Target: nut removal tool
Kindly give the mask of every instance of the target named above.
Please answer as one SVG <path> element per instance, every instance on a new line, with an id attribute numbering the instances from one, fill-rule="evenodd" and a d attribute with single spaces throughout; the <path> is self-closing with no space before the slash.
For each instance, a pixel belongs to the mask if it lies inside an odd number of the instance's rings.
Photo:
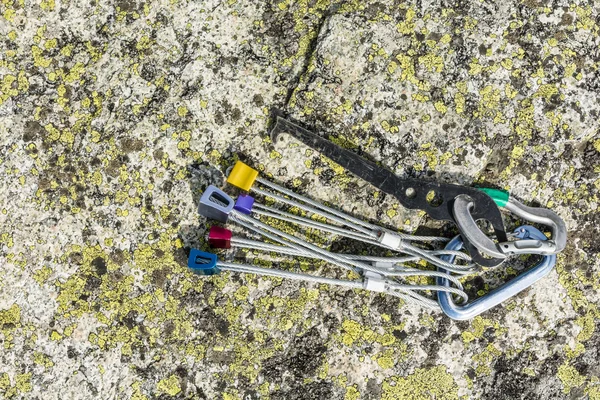
<path id="1" fill-rule="evenodd" d="M 384 168 L 317 135 L 284 117 L 280 109 L 273 112 L 274 124 L 269 135 L 275 144 L 280 134 L 287 133 L 330 159 L 360 178 L 368 182 L 382 191 L 394 196 L 405 208 L 424 210 L 434 219 L 457 222 L 453 212 L 454 200 L 460 195 L 468 195 L 471 201 L 470 215 L 475 220 L 484 219 L 490 222 L 494 230 L 498 242 L 508 242 L 507 236 L 500 211 L 493 199 L 486 193 L 477 189 L 458 185 L 430 182 L 412 178 L 401 178 Z M 495 251 L 495 247 L 483 255 L 481 250 L 468 240 L 468 236 L 461 230 L 461 226 L 457 225 L 464 240 L 464 245 L 471 255 L 474 262 L 485 267 L 493 267 L 502 263 L 507 256 L 501 252 Z M 441 196 L 441 204 L 431 204 L 426 198 L 431 191 L 437 196 Z"/>

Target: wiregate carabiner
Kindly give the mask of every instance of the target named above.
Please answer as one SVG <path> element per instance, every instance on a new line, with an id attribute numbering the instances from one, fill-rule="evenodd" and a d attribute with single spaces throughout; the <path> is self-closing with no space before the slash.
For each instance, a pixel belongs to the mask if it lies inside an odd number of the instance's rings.
<path id="1" fill-rule="evenodd" d="M 495 289 L 483 296 L 465 305 L 458 305 L 454 303 L 451 294 L 444 292 L 438 292 L 438 302 L 443 312 L 452 319 L 457 320 L 467 320 L 473 318 L 507 300 L 532 285 L 539 280 L 547 275 L 554 268 L 556 261 L 556 255 L 545 255 L 538 264 L 501 286 Z M 536 228 L 529 226 L 522 226 L 514 231 L 515 236 L 520 239 L 526 240 L 547 241 L 546 236 Z M 447 250 L 461 250 L 463 243 L 461 236 L 457 236 L 450 241 L 446 247 Z M 439 285 L 449 286 L 450 284 L 446 278 L 436 278 Z M 451 255 L 444 255 L 439 258 L 449 262 L 453 262 L 455 256 Z M 438 267 L 438 271 L 447 272 L 442 268 Z"/>
<path id="2" fill-rule="evenodd" d="M 533 239 L 501 243 L 498 245 L 505 254 L 535 254 L 550 255 L 559 253 L 566 247 L 567 237 L 567 230 L 565 222 L 554 212 L 550 209 L 529 207 L 523 204 L 511 196 L 504 207 L 509 211 L 525 220 L 535 223 L 538 223 L 550 227 L 551 233 L 551 238 L 547 240 L 550 244 L 547 249 L 543 246 L 543 242 L 548 238 L 540 239 Z"/>

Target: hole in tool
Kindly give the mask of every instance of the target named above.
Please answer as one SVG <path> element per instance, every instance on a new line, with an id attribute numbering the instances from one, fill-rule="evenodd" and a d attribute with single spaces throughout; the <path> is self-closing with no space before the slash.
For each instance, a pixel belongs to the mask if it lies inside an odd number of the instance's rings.
<path id="1" fill-rule="evenodd" d="M 443 202 L 443 199 L 441 195 L 435 191 L 434 190 L 430 190 L 426 195 L 426 199 L 428 203 L 431 207 L 436 207 L 440 206 Z"/>
<path id="2" fill-rule="evenodd" d="M 416 193 L 417 194 L 415 189 L 411 187 L 410 187 L 406 189 L 405 194 L 409 199 L 412 199 L 416 197 Z"/>
<path id="3" fill-rule="evenodd" d="M 476 223 L 479 229 L 487 235 L 485 236 L 490 236 L 494 234 L 494 229 L 492 224 L 489 220 L 483 219 L 478 219 L 477 218 Z"/>

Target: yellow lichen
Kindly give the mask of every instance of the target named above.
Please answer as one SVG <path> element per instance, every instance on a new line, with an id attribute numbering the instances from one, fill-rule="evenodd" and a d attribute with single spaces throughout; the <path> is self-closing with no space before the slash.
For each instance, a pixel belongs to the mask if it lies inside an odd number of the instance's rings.
<path id="1" fill-rule="evenodd" d="M 55 8 L 55 0 L 42 0 L 40 4 L 40 6 L 43 10 L 48 11 L 53 11 Z"/>
<path id="2" fill-rule="evenodd" d="M 564 363 L 558 367 L 557 375 L 559 379 L 563 385 L 563 392 L 566 394 L 570 393 L 572 389 L 581 386 L 585 381 L 585 377 L 580 374 L 574 367 L 566 363 Z"/>
<path id="3" fill-rule="evenodd" d="M 44 366 L 45 368 L 49 368 L 53 366 L 54 364 L 52 360 L 46 355 L 40 352 L 35 351 L 37 352 L 34 352 L 34 363 L 38 365 Z"/>
<path id="4" fill-rule="evenodd" d="M 9 309 L 4 310 L 0 310 L 0 325 L 7 325 L 11 324 L 14 325 L 19 325 L 21 318 L 21 309 L 17 304 L 13 304 Z"/>
<path id="5" fill-rule="evenodd" d="M 380 368 L 385 369 L 392 369 L 395 364 L 395 359 L 394 354 L 392 351 L 388 350 L 383 352 L 376 356 L 377 365 L 378 364 Z"/>
<path id="6" fill-rule="evenodd" d="M 351 345 L 362 336 L 363 329 L 358 322 L 348 319 L 343 321 L 342 326 L 344 333 L 342 338 L 342 342 L 347 346 Z"/>
<path id="7" fill-rule="evenodd" d="M 346 392 L 344 398 L 344 400 L 359 400 L 360 398 L 360 393 L 355 385 L 354 386 L 350 386 L 346 387 Z"/>
<path id="8" fill-rule="evenodd" d="M 32 374 L 33 373 L 29 372 L 28 373 L 20 374 L 16 375 L 15 382 L 15 387 L 22 393 L 24 393 L 31 392 L 33 388 L 31 382 L 31 378 Z"/>
<path id="9" fill-rule="evenodd" d="M 42 285 L 47 281 L 48 277 L 52 274 L 53 270 L 49 267 L 46 265 L 40 269 L 36 271 L 35 272 L 33 277 L 38 283 L 38 284 Z"/>
<path id="10" fill-rule="evenodd" d="M 419 57 L 419 63 L 425 66 L 429 72 L 438 72 L 438 73 L 442 71 L 444 67 L 444 61 L 442 57 L 430 53 L 424 56 Z"/>
<path id="11" fill-rule="evenodd" d="M 0 374 L 0 390 L 6 390 L 11 386 L 10 381 L 9 375 L 7 373 L 4 373 Z"/>
<path id="12" fill-rule="evenodd" d="M 595 331 L 595 320 L 598 316 L 597 313 L 589 312 L 584 316 L 580 317 L 574 322 L 582 328 L 580 332 L 577 337 L 578 342 L 584 342 L 590 339 Z"/>
<path id="13" fill-rule="evenodd" d="M 538 90 L 535 95 L 537 97 L 542 97 L 546 99 L 547 101 L 551 101 L 550 100 L 553 95 L 559 94 L 558 89 L 554 84 L 544 84 L 539 87 Z"/>
<path id="14" fill-rule="evenodd" d="M 174 396 L 181 392 L 181 388 L 179 380 L 176 375 L 172 375 L 167 378 L 160 380 L 157 384 L 157 390 L 162 393 L 166 394 L 170 396 Z"/>
<path id="15" fill-rule="evenodd" d="M 464 113 L 465 109 L 466 99 L 464 95 L 461 93 L 456 93 L 456 94 L 454 98 L 455 104 L 455 109 L 458 114 Z"/>
<path id="16" fill-rule="evenodd" d="M 434 103 L 434 105 L 435 109 L 442 114 L 445 114 L 447 111 L 447 106 L 442 102 L 444 101 L 438 101 Z"/>
<path id="17" fill-rule="evenodd" d="M 490 365 L 494 359 L 502 354 L 494 345 L 490 343 L 482 352 L 473 356 L 472 359 L 476 367 L 475 371 L 478 376 L 483 375 L 490 375 L 491 371 Z"/>
<path id="18" fill-rule="evenodd" d="M 416 369 L 414 373 L 406 377 L 392 377 L 384 380 L 382 387 L 382 394 L 381 398 L 384 400 L 429 400 L 433 398 L 440 400 L 458 400 L 458 387 L 451 374 L 448 373 L 443 366 L 439 366 L 429 369 Z"/>

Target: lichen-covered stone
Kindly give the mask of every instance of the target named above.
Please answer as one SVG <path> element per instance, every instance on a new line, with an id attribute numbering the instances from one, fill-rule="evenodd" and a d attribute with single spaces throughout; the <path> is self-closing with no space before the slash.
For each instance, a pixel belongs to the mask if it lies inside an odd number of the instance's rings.
<path id="1" fill-rule="evenodd" d="M 0 398 L 133 398 L 261 399 L 600 398 L 599 341 L 599 199 L 600 179 L 598 9 L 588 2 L 511 1 L 499 2 L 284 0 L 277 2 L 171 0 L 100 2 L 3 0 L 0 7 Z M 272 107 L 281 108 L 339 144 L 377 160 L 400 175 L 464 184 L 483 184 L 508 189 L 521 200 L 557 210 L 569 227 L 569 244 L 550 275 L 520 295 L 470 322 L 457 322 L 383 295 L 244 275 L 194 276 L 186 270 L 186 249 L 205 248 L 208 222 L 195 213 L 200 192 L 209 184 L 222 185 L 224 171 L 240 158 L 272 179 L 361 216 L 407 231 L 440 231 L 440 224 L 398 205 L 397 201 L 355 178 L 323 156 L 290 140 L 274 145 L 266 136 L 268 117 Z M 485 293 L 523 267 L 520 262 L 466 282 L 469 294 Z M 341 276 L 343 272 L 304 260 L 282 263 L 282 267 Z M 341 251 L 351 244 L 309 231 L 313 240 Z M 235 253 L 257 264 L 273 264 L 255 253 Z M 506 218 L 511 228 L 519 222 Z"/>

